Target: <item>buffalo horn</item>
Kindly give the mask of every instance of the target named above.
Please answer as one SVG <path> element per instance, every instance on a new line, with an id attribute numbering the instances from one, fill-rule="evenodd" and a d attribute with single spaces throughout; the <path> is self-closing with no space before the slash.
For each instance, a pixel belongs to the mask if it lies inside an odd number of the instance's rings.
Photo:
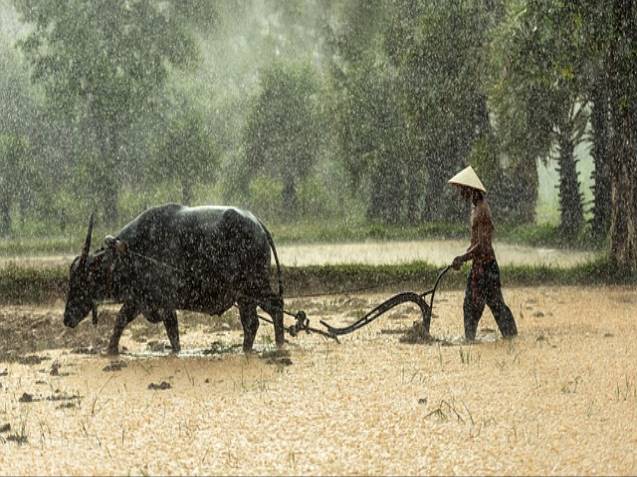
<path id="1" fill-rule="evenodd" d="M 94 211 L 90 216 L 87 234 L 84 245 L 82 250 L 81 259 L 83 263 L 88 256 L 90 249 L 92 236 L 92 232 L 94 223 Z"/>

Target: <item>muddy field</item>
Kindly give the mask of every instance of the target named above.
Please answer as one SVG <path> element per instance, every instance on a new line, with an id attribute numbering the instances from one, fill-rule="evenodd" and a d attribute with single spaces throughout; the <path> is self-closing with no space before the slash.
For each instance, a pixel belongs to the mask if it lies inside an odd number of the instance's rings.
<path id="1" fill-rule="evenodd" d="M 520 336 L 512 341 L 500 340 L 489 312 L 482 320 L 478 344 L 462 343 L 461 292 L 441 292 L 431 331 L 440 340 L 430 344 L 409 344 L 399 341 L 418 315 L 408 307 L 398 309 L 337 344 L 312 334 L 290 339 L 286 353 L 273 353 L 271 326 L 262 324 L 257 337 L 258 352 L 246 358 L 240 351 L 241 338 L 236 315 L 230 312 L 219 321 L 191 314 L 180 318 L 183 353 L 178 357 L 170 356 L 162 326 L 136 320 L 121 340 L 126 350 L 117 360 L 96 354 L 105 344 L 115 315 L 112 309 L 103 310 L 98 328 L 87 320 L 74 330 L 65 330 L 61 323 L 61 305 L 45 308 L 7 307 L 0 309 L 0 474 L 499 474 L 637 474 L 637 414 L 637 293 L 629 288 L 525 288 L 504 290 L 518 323 Z M 346 324 L 385 296 L 359 295 L 298 300 L 289 303 L 290 309 L 305 308 L 315 325 L 320 319 Z"/>
<path id="2" fill-rule="evenodd" d="M 468 242 L 460 240 L 424 240 L 420 241 L 373 241 L 350 243 L 281 245 L 277 247 L 281 263 L 287 266 L 297 266 L 335 264 L 364 264 L 375 265 L 409 263 L 415 261 L 424 261 L 437 266 L 447 265 L 457 255 L 466 249 Z M 502 243 L 495 244 L 500 265 L 544 265 L 568 267 L 584 263 L 596 257 L 594 252 L 535 247 Z M 0 257 L 0 267 L 5 267 L 10 264 L 33 267 L 66 266 L 73 260 L 74 255 L 53 255 L 49 256 L 32 256 Z"/>

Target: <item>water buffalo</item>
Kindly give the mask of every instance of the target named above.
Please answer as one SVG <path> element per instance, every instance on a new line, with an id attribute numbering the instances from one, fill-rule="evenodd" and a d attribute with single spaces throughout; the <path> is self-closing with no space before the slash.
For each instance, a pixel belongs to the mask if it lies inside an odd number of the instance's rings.
<path id="1" fill-rule="evenodd" d="M 284 342 L 283 307 L 280 266 L 272 238 L 265 226 L 250 212 L 231 207 L 211 206 L 189 207 L 176 204 L 168 204 L 146 210 L 115 235 L 106 237 L 103 247 L 90 254 L 93 221 L 91 217 L 82 253 L 71 263 L 69 286 L 64 315 L 64 325 L 74 328 L 92 311 L 96 320 L 96 302 L 111 300 L 122 304 L 108 347 L 108 353 L 118 354 L 119 341 L 125 326 L 141 313 L 152 323 L 163 321 L 174 353 L 180 349 L 176 310 L 188 310 L 219 316 L 237 303 L 244 332 L 243 348 L 245 352 L 251 351 L 259 324 L 256 308 L 257 304 L 273 318 L 276 345 L 281 346 Z M 273 253 L 277 266 L 279 293 L 273 293 L 270 285 L 270 248 Z"/>

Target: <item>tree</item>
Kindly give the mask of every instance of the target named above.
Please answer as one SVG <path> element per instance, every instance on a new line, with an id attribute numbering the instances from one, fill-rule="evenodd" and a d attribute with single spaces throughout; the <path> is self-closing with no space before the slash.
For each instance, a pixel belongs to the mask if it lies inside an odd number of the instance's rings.
<path id="1" fill-rule="evenodd" d="M 174 179 L 178 180 L 181 186 L 182 196 L 182 204 L 191 205 L 193 201 L 193 187 L 200 182 L 212 180 L 215 176 L 215 167 L 218 163 L 218 150 L 205 126 L 203 115 L 192 107 L 187 104 L 177 108 L 177 112 L 169 116 L 166 126 L 160 132 L 160 137 L 154 151 L 153 157 L 148 165 L 150 169 L 147 175 L 155 181 Z"/>
<path id="2" fill-rule="evenodd" d="M 586 107 L 588 99 L 585 79 L 577 73 L 584 69 L 584 63 L 582 40 L 570 19 L 570 3 L 550 0 L 531 0 L 524 2 L 512 2 L 501 34 L 497 36 L 499 42 L 495 53 L 499 74 L 492 95 L 498 118 L 499 129 L 504 140 L 505 149 L 534 168 L 537 158 L 546 157 L 554 146 L 558 151 L 560 214 L 560 227 L 566 236 L 572 236 L 578 232 L 583 223 L 583 207 L 574 152 L 576 145 L 583 140 L 588 117 Z"/>
<path id="3" fill-rule="evenodd" d="M 591 225 L 593 236 L 598 239 L 605 238 L 609 232 L 611 213 L 611 182 L 609 166 L 609 144 L 611 131 L 610 127 L 609 92 L 604 72 L 600 67 L 594 78 L 590 90 L 590 97 L 591 153 L 594 163 L 594 169 L 592 173 L 593 187 L 593 201 Z"/>
<path id="4" fill-rule="evenodd" d="M 620 270 L 635 273 L 637 269 L 637 129 L 637 53 L 637 3 L 633 0 L 614 0 L 610 6 L 610 27 L 606 37 L 608 46 L 605 64 L 608 72 L 612 134 L 610 144 L 609 165 L 611 181 L 612 201 L 610 233 L 610 259 Z"/>
<path id="5" fill-rule="evenodd" d="M 11 233 L 12 223 L 11 209 L 14 205 L 21 202 L 29 191 L 29 184 L 33 184 L 33 171 L 28 142 L 24 136 L 4 133 L 0 135 L 0 235 L 6 236 Z"/>
<path id="6" fill-rule="evenodd" d="M 107 222 L 115 222 L 117 218 L 117 198 L 127 170 L 126 162 L 125 137 L 132 122 L 152 107 L 153 99 L 165 83 L 171 66 L 186 67 L 197 59 L 196 44 L 186 24 L 186 14 L 202 12 L 198 0 L 159 2 L 148 0 L 132 0 L 125 2 L 114 2 L 107 0 L 15 0 L 15 5 L 23 20 L 33 25 L 33 30 L 21 44 L 21 48 L 33 68 L 32 81 L 43 85 L 49 100 L 61 114 L 81 124 L 96 145 L 96 154 L 88 154 L 97 161 L 89 168 L 94 171 L 90 178 Z"/>
<path id="7" fill-rule="evenodd" d="M 408 138 L 403 125 L 403 117 L 393 79 L 374 64 L 367 62 L 360 62 L 347 74 L 347 83 L 338 94 L 339 103 L 335 105 L 335 125 L 343 152 L 343 160 L 353 188 L 365 195 L 366 211 L 367 218 L 388 223 L 396 223 L 404 220 L 408 178 L 410 173 L 405 162 Z"/>
<path id="8" fill-rule="evenodd" d="M 408 156 L 409 139 L 404 123 L 404 116 L 396 86 L 395 73 L 388 61 L 383 45 L 385 23 L 384 18 L 388 10 L 387 2 L 360 0 L 344 3 L 337 16 L 339 27 L 326 27 L 326 53 L 330 84 L 330 116 L 334 119 L 331 123 L 352 188 L 363 196 L 368 218 L 394 223 L 404 220 L 409 193 L 407 186 L 412 173 L 404 159 Z M 414 197 L 421 197 L 420 190 Z"/>
<path id="9" fill-rule="evenodd" d="M 35 93 L 28 86 L 28 72 L 13 49 L 4 49 L 0 50 L 0 221 L 0 233 L 4 235 L 9 234 L 12 229 L 14 204 L 18 206 L 20 219 L 25 220 L 27 213 L 33 210 L 38 194 L 42 195 L 42 185 L 39 180 L 41 170 L 45 169 L 44 161 L 40 159 L 36 162 L 36 154 L 39 137 L 47 130 L 48 124 L 42 120 L 33 97 Z"/>
<path id="10" fill-rule="evenodd" d="M 243 139 L 244 157 L 244 171 L 248 177 L 254 177 L 258 173 L 262 173 L 271 178 L 282 181 L 282 199 L 284 207 L 290 218 L 295 217 L 297 210 L 297 189 L 300 182 L 308 175 L 317 159 L 321 133 L 321 124 L 314 101 L 317 90 L 314 71 L 309 66 L 276 62 L 269 67 L 262 70 L 260 78 L 260 90 L 249 111 Z"/>
<path id="11" fill-rule="evenodd" d="M 359 119 L 365 114 L 365 125 L 369 127 L 369 149 L 365 163 L 370 179 L 370 200 L 367 210 L 367 216 L 371 219 L 379 219 L 386 223 L 397 223 L 403 221 L 405 214 L 405 208 L 410 203 L 407 186 L 412 172 L 405 160 L 408 150 L 408 137 L 404 130 L 403 117 L 398 98 L 395 91 L 395 83 L 392 78 L 379 72 L 370 72 L 365 83 L 368 102 L 357 109 Z"/>
<path id="12" fill-rule="evenodd" d="M 610 188 L 609 253 L 611 264 L 621 273 L 637 273 L 637 173 L 637 95 L 637 3 L 633 0 L 614 0 L 610 2 L 577 2 L 570 5 L 571 18 L 584 40 L 585 47 L 583 57 L 588 58 L 592 67 L 581 72 L 581 76 L 588 79 L 593 105 L 592 123 L 595 166 L 595 212 L 600 215 L 599 219 L 601 232 L 606 220 L 606 204 L 601 202 L 609 199 L 608 192 Z"/>
<path id="13" fill-rule="evenodd" d="M 457 218 L 461 210 L 461 202 L 450 200 L 447 179 L 466 164 L 474 142 L 487 131 L 488 116 L 485 112 L 485 93 L 482 86 L 484 74 L 486 47 L 492 17 L 485 3 L 478 1 L 442 2 L 422 2 L 411 0 L 397 0 L 386 42 L 388 54 L 397 71 L 398 80 L 402 93 L 402 101 L 407 117 L 407 126 L 414 141 L 409 160 L 410 175 L 409 196 L 413 199 L 423 191 L 424 203 L 423 218 L 427 220 Z M 420 182 L 426 174 L 426 183 Z M 412 203 L 409 210 L 417 209 Z"/>

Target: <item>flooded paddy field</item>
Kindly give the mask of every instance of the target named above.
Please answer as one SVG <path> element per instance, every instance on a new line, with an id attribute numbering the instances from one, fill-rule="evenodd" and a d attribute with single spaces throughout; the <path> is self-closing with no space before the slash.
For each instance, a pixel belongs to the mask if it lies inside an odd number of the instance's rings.
<path id="1" fill-rule="evenodd" d="M 290 338 L 285 352 L 274 353 L 272 327 L 262 324 L 257 335 L 257 352 L 247 357 L 240 351 L 242 336 L 235 312 L 220 319 L 181 314 L 182 355 L 170 356 L 163 327 L 138 319 L 127 329 L 121 343 L 126 349 L 117 359 L 98 354 L 108 340 L 116 308 L 103 308 L 97 328 L 88 319 L 73 331 L 62 327 L 62 304 L 49 307 L 2 307 L 0 311 L 0 474 L 266 474 L 371 475 L 405 474 L 637 474 L 637 325 L 637 296 L 633 287 L 563 288 L 508 288 L 503 291 L 517 320 L 520 337 L 503 341 L 488 310 L 481 323 L 478 343 L 468 345 L 462 341 L 461 291 L 439 292 L 431 332 L 439 340 L 430 344 L 406 344 L 399 339 L 419 316 L 409 305 L 392 311 L 369 326 L 334 343 L 314 334 Z M 320 319 L 339 324 L 349 323 L 387 296 L 366 294 L 288 300 L 289 309 L 305 309 L 315 327 Z"/>
<path id="2" fill-rule="evenodd" d="M 289 244 L 276 246 L 282 264 L 288 266 L 324 265 L 329 264 L 356 264 L 379 265 L 407 263 L 417 261 L 424 261 L 437 266 L 447 266 L 453 258 L 467 248 L 469 242 L 460 240 L 424 240 L 420 241 L 370 241 L 350 243 L 333 243 Z M 543 265 L 567 267 L 582 264 L 595 258 L 598 254 L 588 251 L 570 250 L 527 246 L 495 242 L 499 265 Z M 8 256 L 0 258 L 0 267 L 11 264 L 30 267 L 68 266 L 76 255 L 37 255 L 35 256 Z"/>

